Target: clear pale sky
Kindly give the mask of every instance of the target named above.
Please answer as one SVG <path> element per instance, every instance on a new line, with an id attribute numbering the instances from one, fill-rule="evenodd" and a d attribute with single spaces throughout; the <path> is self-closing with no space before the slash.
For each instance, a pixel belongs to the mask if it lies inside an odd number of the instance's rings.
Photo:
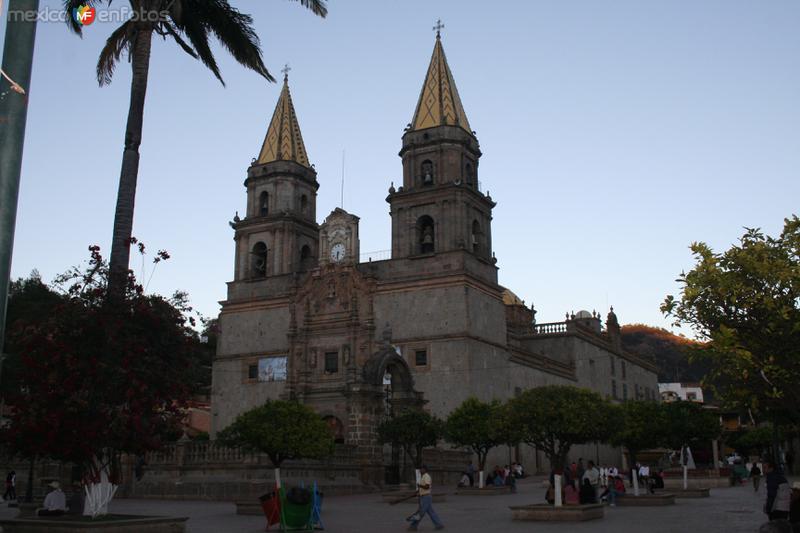
<path id="1" fill-rule="evenodd" d="M 309 157 L 316 167 L 320 184 L 317 212 L 319 223 L 339 203 L 342 154 L 346 150 L 345 209 L 361 217 L 361 251 L 390 249 L 390 221 L 385 197 L 390 181 L 401 182 L 400 137 L 414 110 L 434 43 L 433 23 L 444 20 L 443 42 L 466 112 L 483 148 L 479 178 L 497 203 L 492 228 L 500 282 L 537 307 L 539 322 L 563 320 L 564 311 L 615 309 L 622 323 L 668 324 L 657 309 L 666 294 L 677 291 L 676 276 L 693 265 L 687 245 L 700 239 L 721 250 L 735 242 L 745 225 L 779 233 L 783 218 L 800 211 L 800 3 L 790 0 L 552 1 L 339 0 L 329 2 L 329 18 L 320 20 L 294 2 L 278 0 L 233 0 L 233 4 L 254 17 L 268 67 L 278 79 L 283 63 L 291 63 L 290 85 Z M 134 233 L 152 249 L 166 248 L 173 258 L 156 269 L 148 290 L 168 294 L 177 289 L 187 290 L 196 308 L 208 317 L 216 314 L 233 274 L 233 231 L 228 225 L 236 210 L 245 211 L 244 172 L 260 148 L 281 87 L 237 66 L 218 46 L 217 55 L 227 87 L 222 87 L 205 67 L 160 38 L 154 45 L 146 107 Z M 123 60 L 110 87 L 98 88 L 94 74 L 97 55 L 114 24 L 97 21 L 78 39 L 61 22 L 41 23 L 38 28 L 12 274 L 18 278 L 37 268 L 46 281 L 88 257 L 87 246 L 97 243 L 108 254 L 128 101 L 130 65 Z M 60 9 L 60 0 L 42 0 L 42 8 Z M 141 261 L 135 256 L 131 266 L 141 275 Z"/>

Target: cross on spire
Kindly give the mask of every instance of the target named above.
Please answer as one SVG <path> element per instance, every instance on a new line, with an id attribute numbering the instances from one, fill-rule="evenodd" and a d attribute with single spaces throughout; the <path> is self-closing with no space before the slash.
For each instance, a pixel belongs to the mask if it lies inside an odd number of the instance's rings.
<path id="1" fill-rule="evenodd" d="M 290 70 L 291 72 L 291 68 L 287 62 L 282 69 L 281 70 L 281 71 L 284 75 L 284 81 L 287 81 L 288 79 L 288 74 Z"/>
<path id="2" fill-rule="evenodd" d="M 436 38 L 439 39 L 440 37 L 440 30 L 444 28 L 446 26 L 442 23 L 441 19 L 436 20 L 436 24 L 432 29 L 436 31 Z"/>

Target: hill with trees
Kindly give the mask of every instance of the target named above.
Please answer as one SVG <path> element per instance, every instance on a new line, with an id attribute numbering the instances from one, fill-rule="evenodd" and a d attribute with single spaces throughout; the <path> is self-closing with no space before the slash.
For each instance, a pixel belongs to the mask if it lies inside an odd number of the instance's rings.
<path id="1" fill-rule="evenodd" d="M 625 350 L 642 355 L 655 357 L 659 370 L 658 374 L 659 382 L 700 382 L 708 372 L 708 363 L 690 361 L 689 355 L 692 348 L 700 346 L 698 342 L 672 333 L 662 328 L 658 328 L 642 324 L 632 324 L 621 327 L 622 342 Z"/>

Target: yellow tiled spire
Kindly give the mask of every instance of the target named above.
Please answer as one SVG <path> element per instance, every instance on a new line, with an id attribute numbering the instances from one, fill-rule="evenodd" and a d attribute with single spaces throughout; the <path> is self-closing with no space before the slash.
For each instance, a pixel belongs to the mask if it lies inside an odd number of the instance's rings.
<path id="1" fill-rule="evenodd" d="M 452 125 L 459 126 L 471 133 L 471 129 L 464 110 L 442 46 L 438 30 L 431 60 L 411 125 L 411 130 L 417 130 L 444 125 Z"/>
<path id="2" fill-rule="evenodd" d="M 294 161 L 306 167 L 310 166 L 288 85 L 288 66 L 284 71 L 284 84 L 258 158 L 258 164 L 268 163 L 275 161 Z"/>

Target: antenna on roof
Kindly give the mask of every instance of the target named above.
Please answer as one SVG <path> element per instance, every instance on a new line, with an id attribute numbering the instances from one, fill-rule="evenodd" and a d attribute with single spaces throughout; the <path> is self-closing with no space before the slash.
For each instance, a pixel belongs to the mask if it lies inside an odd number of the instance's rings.
<path id="1" fill-rule="evenodd" d="M 344 199 L 344 193 L 345 171 L 345 149 L 343 149 L 342 154 L 342 163 L 341 184 L 341 188 L 340 209 L 344 209 L 343 205 Z"/>

